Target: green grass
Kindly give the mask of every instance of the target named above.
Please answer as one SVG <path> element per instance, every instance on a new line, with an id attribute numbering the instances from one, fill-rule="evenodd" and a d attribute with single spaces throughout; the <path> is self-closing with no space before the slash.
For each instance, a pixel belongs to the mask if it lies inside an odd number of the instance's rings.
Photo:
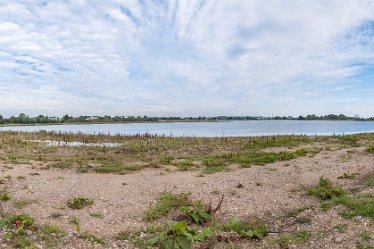
<path id="1" fill-rule="evenodd" d="M 374 185 L 374 173 L 372 173 L 368 174 L 364 179 L 365 183 L 365 185 L 369 187 L 373 187 Z"/>
<path id="2" fill-rule="evenodd" d="M 105 245 L 105 241 L 101 238 L 89 232 L 85 232 L 82 236 L 82 238 L 92 243 L 93 244 Z"/>
<path id="3" fill-rule="evenodd" d="M 95 167 L 94 170 L 95 172 L 100 173 L 123 173 L 127 172 L 138 171 L 142 169 L 141 167 L 135 166 L 126 166 L 119 164 L 113 164 L 115 165 L 103 166 Z"/>
<path id="4" fill-rule="evenodd" d="M 72 209 L 79 210 L 84 208 L 84 207 L 93 205 L 94 201 L 86 197 L 82 196 L 77 196 L 79 197 L 74 197 L 70 199 L 67 203 L 67 206 Z"/>
<path id="5" fill-rule="evenodd" d="M 11 198 L 9 193 L 4 191 L 2 192 L 0 192 L 0 200 L 4 202 L 9 201 Z"/>
<path id="6" fill-rule="evenodd" d="M 218 224 L 218 230 L 221 230 L 225 232 L 234 232 L 245 238 L 255 238 L 260 239 L 264 238 L 267 234 L 267 231 L 266 226 L 257 220 L 246 220 L 240 219 L 236 217 L 231 217 L 227 222 L 222 224 Z"/>
<path id="7" fill-rule="evenodd" d="M 145 220 L 148 221 L 154 221 L 160 218 L 169 214 L 170 212 L 183 206 L 187 206 L 191 205 L 191 201 L 189 200 L 188 195 L 184 193 L 178 194 L 174 194 L 170 192 L 166 192 L 162 194 L 161 195 L 154 205 L 149 208 L 145 213 Z"/>
<path id="8" fill-rule="evenodd" d="M 329 200 L 338 197 L 346 196 L 347 195 L 345 191 L 340 187 L 338 186 L 334 186 L 329 179 L 322 177 L 321 176 L 318 186 L 317 186 L 308 190 L 308 194 L 311 195 L 316 196 L 323 200 Z"/>
<path id="9" fill-rule="evenodd" d="M 202 172 L 205 174 L 211 174 L 223 171 L 229 171 L 229 170 L 226 166 L 225 168 L 225 163 L 221 160 L 214 158 L 207 158 L 203 160 L 203 164 L 205 167 Z"/>
<path id="10" fill-rule="evenodd" d="M 374 145 L 371 145 L 366 148 L 366 152 L 374 154 Z"/>
<path id="11" fill-rule="evenodd" d="M 267 240 L 268 244 L 273 245 L 278 245 L 282 248 L 289 248 L 290 245 L 299 245 L 304 244 L 309 240 L 311 235 L 310 232 L 306 231 L 300 231 L 293 234 L 286 234 L 274 239 L 271 239 Z"/>
<path id="12" fill-rule="evenodd" d="M 334 186 L 328 178 L 321 177 L 318 186 L 315 187 L 308 190 L 308 194 L 316 196 L 321 199 L 321 207 L 324 209 L 337 205 L 341 205 L 346 206 L 347 210 L 340 213 L 340 215 L 346 218 L 350 218 L 356 216 L 362 216 L 369 217 L 374 219 L 374 195 L 370 194 L 365 194 L 349 195 L 342 188 L 338 186 Z"/>

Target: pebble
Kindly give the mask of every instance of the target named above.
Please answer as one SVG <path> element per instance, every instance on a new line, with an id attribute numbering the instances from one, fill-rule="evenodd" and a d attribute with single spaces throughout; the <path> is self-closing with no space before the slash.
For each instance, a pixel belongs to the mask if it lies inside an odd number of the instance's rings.
<path id="1" fill-rule="evenodd" d="M 337 243 L 341 243 L 342 241 L 343 240 L 339 237 L 335 238 L 334 242 Z"/>

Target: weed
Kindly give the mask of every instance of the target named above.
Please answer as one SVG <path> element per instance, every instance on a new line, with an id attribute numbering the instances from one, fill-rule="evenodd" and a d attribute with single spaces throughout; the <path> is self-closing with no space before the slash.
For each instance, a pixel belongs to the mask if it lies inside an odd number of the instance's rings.
<path id="1" fill-rule="evenodd" d="M 82 238 L 92 243 L 92 244 L 96 244 L 103 245 L 105 244 L 105 241 L 99 237 L 87 231 L 88 232 L 85 232 L 82 236 Z"/>
<path id="2" fill-rule="evenodd" d="M 29 205 L 35 202 L 32 200 L 16 200 L 13 204 L 14 207 L 18 209 L 20 209 L 24 208 Z"/>
<path id="3" fill-rule="evenodd" d="M 12 198 L 10 198 L 10 194 L 9 193 L 4 191 L 5 192 L 0 192 L 0 200 L 4 202 L 8 201 Z"/>
<path id="4" fill-rule="evenodd" d="M 79 210 L 84 208 L 84 207 L 93 205 L 93 200 L 90 199 L 86 197 L 82 196 L 77 196 L 79 197 L 74 197 L 67 202 L 67 205 L 69 208 Z"/>
<path id="5" fill-rule="evenodd" d="M 307 216 L 302 216 L 304 217 L 299 217 L 295 219 L 296 223 L 301 224 L 310 224 L 312 220 L 311 219 L 311 218 Z"/>
<path id="6" fill-rule="evenodd" d="M 310 232 L 306 231 L 300 231 L 294 234 L 287 234 L 283 235 L 278 238 L 274 239 L 269 239 L 267 242 L 271 245 L 278 245 L 282 248 L 289 248 L 289 245 L 292 244 L 298 244 L 296 245 L 304 244 L 308 241 L 311 235 L 310 236 Z"/>
<path id="7" fill-rule="evenodd" d="M 154 205 L 146 211 L 145 216 L 145 220 L 150 221 L 154 221 L 158 219 L 163 216 L 166 216 L 170 212 L 183 206 L 190 206 L 191 202 L 188 197 L 188 194 L 183 193 L 179 194 L 173 194 L 170 192 L 164 192 L 160 197 Z"/>
<path id="8" fill-rule="evenodd" d="M 358 177 L 359 173 L 351 173 L 345 172 L 340 176 L 339 175 L 338 179 L 351 179 L 351 180 L 356 178 L 357 175 Z"/>
<path id="9" fill-rule="evenodd" d="M 137 171 L 141 170 L 141 167 L 135 166 L 126 166 L 119 164 L 115 164 L 113 165 L 96 167 L 94 170 L 95 172 L 100 173 L 122 173 L 126 172 Z"/>
<path id="10" fill-rule="evenodd" d="M 95 213 L 91 213 L 90 216 L 95 218 L 99 218 L 102 219 L 103 217 L 102 213 L 98 212 L 93 212 Z"/>
<path id="11" fill-rule="evenodd" d="M 225 166 L 223 161 L 215 158 L 208 158 L 203 161 L 203 165 L 207 166 L 206 167 L 203 171 L 203 173 L 208 174 L 210 174 L 223 171 L 226 170 L 226 171 L 228 170 Z"/>
<path id="12" fill-rule="evenodd" d="M 159 248 L 170 249 L 188 249 L 192 248 L 192 242 L 198 242 L 203 241 L 209 236 L 213 235 L 213 231 L 209 228 L 202 230 L 196 231 L 192 229 L 188 228 L 186 223 L 184 221 L 168 225 L 171 227 L 168 230 L 161 233 L 157 236 L 150 240 L 149 243 L 152 246 L 158 246 Z"/>
<path id="13" fill-rule="evenodd" d="M 22 181 L 26 179 L 26 177 L 24 176 L 17 176 L 16 179 L 20 181 Z"/>
<path id="14" fill-rule="evenodd" d="M 192 207 L 188 207 L 184 206 L 180 208 L 180 210 L 187 219 L 197 224 L 203 225 L 205 223 L 211 219 L 211 216 L 208 212 L 208 208 L 204 206 L 201 202 L 200 202 L 195 203 Z"/>
<path id="15" fill-rule="evenodd" d="M 366 152 L 374 154 L 374 145 L 371 145 L 366 148 Z"/>
<path id="16" fill-rule="evenodd" d="M 347 230 L 348 226 L 347 224 L 341 224 L 337 225 L 333 227 L 334 229 L 335 230 L 340 233 L 343 233 Z"/>
<path id="17" fill-rule="evenodd" d="M 322 201 L 320 206 L 324 209 L 334 205 L 343 205 L 348 208 L 348 211 L 345 211 L 339 214 L 346 218 L 357 216 L 362 216 L 374 218 L 374 195 L 369 194 L 365 195 L 360 195 L 352 196 L 347 194 L 341 187 L 337 186 L 333 186 L 331 182 L 327 179 L 322 177 L 321 176 L 319 184 L 316 188 L 309 189 L 308 194 L 318 196 Z"/>
<path id="18" fill-rule="evenodd" d="M 333 185 L 329 179 L 322 177 L 321 176 L 319 183 L 319 185 L 314 188 L 312 188 L 308 190 L 308 194 L 311 195 L 316 196 L 323 200 L 329 200 L 335 197 L 339 197 L 347 195 L 346 194 L 346 192 L 340 187 L 333 186 Z"/>
<path id="19" fill-rule="evenodd" d="M 60 234 L 64 232 L 58 227 L 59 226 L 54 225 L 47 225 L 43 227 L 41 231 L 44 234 Z"/>
<path id="20" fill-rule="evenodd" d="M 77 216 L 72 216 L 70 220 L 70 224 L 73 224 L 75 227 L 75 229 L 79 234 L 81 230 L 80 227 L 80 222 L 79 218 L 75 217 Z"/>
<path id="21" fill-rule="evenodd" d="M 245 221 L 240 219 L 236 217 L 233 217 L 228 220 L 228 222 L 221 225 L 221 229 L 224 231 L 229 232 L 234 232 L 245 238 L 256 239 L 261 239 L 267 235 L 267 231 L 266 226 L 259 223 L 258 221 L 254 220 L 249 220 Z"/>

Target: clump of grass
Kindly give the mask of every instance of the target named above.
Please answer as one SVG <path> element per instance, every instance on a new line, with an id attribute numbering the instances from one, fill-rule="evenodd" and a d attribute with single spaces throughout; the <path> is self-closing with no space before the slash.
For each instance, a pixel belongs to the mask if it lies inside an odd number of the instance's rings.
<path id="1" fill-rule="evenodd" d="M 226 168 L 224 162 L 221 160 L 214 158 L 208 158 L 203 161 L 203 165 L 207 166 L 206 167 L 203 171 L 203 173 L 208 174 L 210 174 L 223 171 L 228 171 L 228 168 Z"/>
<path id="2" fill-rule="evenodd" d="M 356 172 L 357 173 L 351 173 L 345 172 L 340 176 L 339 175 L 338 179 L 351 179 L 351 180 L 356 178 L 357 174 L 358 175 L 360 174 Z"/>
<path id="3" fill-rule="evenodd" d="M 309 240 L 311 235 L 310 232 L 306 231 L 300 231 L 294 234 L 287 234 L 283 235 L 278 238 L 273 239 L 269 239 L 267 242 L 271 245 L 278 245 L 282 248 L 289 248 L 290 245 L 293 244 L 299 245 L 304 244 Z"/>
<path id="4" fill-rule="evenodd" d="M 371 145 L 366 148 L 366 152 L 374 154 L 374 145 Z"/>
<path id="5" fill-rule="evenodd" d="M 70 219 L 70 224 L 73 224 L 75 227 L 76 232 L 80 233 L 81 229 L 80 228 L 80 222 L 79 218 L 75 217 L 77 216 L 72 216 Z"/>
<path id="6" fill-rule="evenodd" d="M 234 232 L 245 238 L 252 238 L 261 239 L 267 235 L 267 231 L 266 226 L 262 224 L 257 220 L 242 220 L 236 217 L 232 217 L 225 223 L 221 225 L 220 229 L 221 229 L 226 232 Z"/>
<path id="7" fill-rule="evenodd" d="M 362 216 L 369 217 L 373 219 L 374 219 L 374 195 L 369 195 L 347 196 L 347 195 L 336 198 L 334 198 L 328 201 L 322 202 L 321 206 L 325 209 L 331 206 L 336 205 L 343 205 L 347 207 L 349 211 L 345 211 L 339 214 L 345 218 L 349 218 L 357 216 Z"/>
<path id="8" fill-rule="evenodd" d="M 16 200 L 13 204 L 14 207 L 18 209 L 21 209 L 35 202 L 32 200 L 24 199 L 26 200 Z"/>
<path id="9" fill-rule="evenodd" d="M 92 244 L 96 244 L 103 245 L 105 244 L 105 241 L 101 238 L 89 232 L 85 232 L 82 236 L 82 238 L 92 243 Z"/>
<path id="10" fill-rule="evenodd" d="M 346 192 L 340 187 L 336 186 L 333 185 L 329 179 L 322 177 L 321 177 L 319 181 L 319 185 L 315 187 L 308 190 L 308 194 L 311 195 L 316 196 L 323 200 L 329 200 L 338 197 L 346 196 Z"/>
<path id="11" fill-rule="evenodd" d="M 24 176 L 17 176 L 16 179 L 20 181 L 22 181 L 26 179 L 26 177 Z"/>
<path id="12" fill-rule="evenodd" d="M 148 209 L 145 213 L 145 220 L 150 221 L 154 221 L 160 218 L 160 217 L 168 215 L 170 212 L 183 206 L 187 206 L 191 205 L 191 202 L 188 197 L 188 194 L 184 193 L 176 194 L 174 194 L 170 192 L 164 192 L 160 197 L 154 205 Z"/>
<path id="13" fill-rule="evenodd" d="M 111 173 L 122 173 L 141 170 L 141 167 L 135 166 L 127 166 L 119 164 L 113 164 L 115 165 L 104 166 L 100 166 L 95 168 L 94 171 L 98 173 L 106 173 L 104 174 Z"/>
<path id="14" fill-rule="evenodd" d="M 79 197 L 74 197 L 67 202 L 67 206 L 72 209 L 79 210 L 84 208 L 84 207 L 93 205 L 93 200 L 90 199 L 86 197 L 82 196 L 77 196 Z"/>
<path id="15" fill-rule="evenodd" d="M 342 188 L 338 186 L 334 186 L 328 179 L 321 177 L 319 184 L 317 187 L 307 190 L 310 195 L 318 196 L 322 200 L 321 205 L 322 209 L 326 209 L 331 206 L 336 205 L 342 205 L 348 208 L 348 211 L 345 211 L 339 214 L 346 218 L 357 216 L 362 216 L 374 218 L 374 195 L 370 194 L 364 195 L 355 195 L 357 196 L 348 195 Z"/>
<path id="16" fill-rule="evenodd" d="M 193 169 L 194 165 L 192 161 L 188 159 L 184 159 L 182 160 L 178 162 L 177 162 L 175 166 L 176 166 L 178 170 L 183 171 L 187 171 Z"/>
<path id="17" fill-rule="evenodd" d="M 63 232 L 58 226 L 54 225 L 48 225 L 44 226 L 41 230 L 42 233 L 47 235 L 56 234 L 62 234 Z"/>
<path id="18" fill-rule="evenodd" d="M 93 212 L 95 213 L 91 213 L 90 216 L 95 218 L 99 218 L 102 219 L 103 218 L 103 214 L 99 212 Z"/>
<path id="19" fill-rule="evenodd" d="M 292 209 L 289 213 L 288 211 L 288 217 L 295 217 L 304 212 L 304 211 L 308 209 L 308 207 L 302 207 L 298 208 L 297 208 L 293 210 Z"/>
<path id="20" fill-rule="evenodd" d="M 364 180 L 365 181 L 365 185 L 369 187 L 373 187 L 374 185 L 374 173 L 371 173 L 367 175 Z"/>
<path id="21" fill-rule="evenodd" d="M 9 201 L 11 198 L 9 193 L 4 191 L 2 192 L 0 192 L 0 200 L 4 202 Z"/>

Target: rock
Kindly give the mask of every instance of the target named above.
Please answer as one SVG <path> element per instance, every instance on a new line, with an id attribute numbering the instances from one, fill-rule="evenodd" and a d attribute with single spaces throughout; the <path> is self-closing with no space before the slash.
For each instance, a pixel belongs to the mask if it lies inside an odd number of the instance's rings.
<path id="1" fill-rule="evenodd" d="M 336 243 L 341 243 L 342 241 L 343 240 L 339 237 L 336 237 L 334 241 Z"/>

